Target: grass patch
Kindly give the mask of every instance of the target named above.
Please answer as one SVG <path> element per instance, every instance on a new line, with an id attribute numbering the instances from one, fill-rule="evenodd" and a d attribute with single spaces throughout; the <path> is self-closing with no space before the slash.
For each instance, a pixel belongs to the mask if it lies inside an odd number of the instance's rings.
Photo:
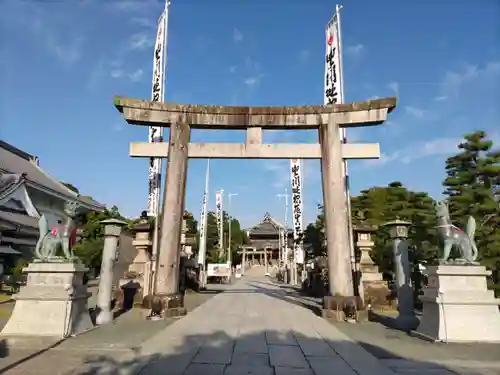
<path id="1" fill-rule="evenodd" d="M 12 299 L 12 296 L 8 294 L 2 293 L 0 293 L 0 302 L 6 301 Z"/>

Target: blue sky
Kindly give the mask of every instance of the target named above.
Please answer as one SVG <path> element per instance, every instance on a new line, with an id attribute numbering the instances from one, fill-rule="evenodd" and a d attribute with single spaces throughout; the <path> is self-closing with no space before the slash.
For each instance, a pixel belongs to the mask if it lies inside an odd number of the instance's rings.
<path id="1" fill-rule="evenodd" d="M 113 106 L 113 95 L 150 99 L 153 49 L 157 20 L 163 8 L 162 1 L 90 0 L 83 1 L 1 0 L 0 5 L 0 138 L 40 157 L 41 166 L 59 179 L 73 183 L 81 191 L 108 205 L 116 204 L 125 215 L 136 217 L 147 204 L 147 160 L 128 158 L 129 142 L 147 140 L 147 128 L 127 125 Z M 436 197 L 440 195 L 446 157 L 452 153 L 463 134 L 475 129 L 484 129 L 500 139 L 500 3 L 495 0 L 482 0 L 474 5 L 465 0 L 415 1 L 345 1 L 342 17 L 345 92 L 346 102 L 397 95 L 399 102 L 387 125 L 353 130 L 348 135 L 352 141 L 380 142 L 383 155 L 379 161 L 350 161 L 352 192 L 398 180 L 410 188 L 427 191 Z M 174 0 L 170 10 L 166 100 L 171 102 L 230 105 L 296 105 L 321 104 L 323 99 L 324 27 L 334 11 L 335 3 L 321 0 Z M 214 191 L 220 188 L 240 194 L 233 198 L 232 212 L 246 227 L 257 223 L 267 211 L 281 220 L 285 209 L 276 195 L 289 186 L 288 161 L 242 160 L 214 160 L 212 164 L 210 206 L 214 208 Z M 311 161 L 304 164 L 305 222 L 315 219 L 317 204 L 322 201 L 319 162 Z M 189 166 L 186 208 L 199 217 L 206 161 L 191 160 Z M 192 141 L 243 141 L 244 133 L 218 131 L 194 131 Z M 313 132 L 273 133 L 263 135 L 267 142 L 316 142 L 316 136 Z"/>

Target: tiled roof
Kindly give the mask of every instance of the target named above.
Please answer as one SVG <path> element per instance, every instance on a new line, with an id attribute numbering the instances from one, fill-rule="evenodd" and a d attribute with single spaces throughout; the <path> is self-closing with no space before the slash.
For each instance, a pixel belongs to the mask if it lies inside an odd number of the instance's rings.
<path id="1" fill-rule="evenodd" d="M 262 235 L 269 234 L 273 235 L 277 234 L 279 230 L 284 228 L 284 225 L 280 223 L 271 217 L 269 213 L 266 213 L 263 220 L 258 224 L 254 226 L 248 230 L 250 235 L 250 236 L 255 235 Z M 290 232 L 290 229 L 287 230 Z"/>
<path id="2" fill-rule="evenodd" d="M 44 171 L 37 165 L 38 161 L 36 157 L 25 152 L 5 142 L 0 140 L 0 172 L 2 171 L 17 174 L 25 174 L 27 182 L 32 186 L 44 189 L 61 196 L 69 200 L 78 200 L 85 207 L 96 210 L 101 210 L 105 208 L 103 205 L 86 197 L 81 197 Z"/>
<path id="3" fill-rule="evenodd" d="M 21 174 L 3 173 L 0 172 L 0 200 L 4 198 L 9 196 L 19 188 L 19 186 L 23 184 L 25 176 Z"/>
<path id="4" fill-rule="evenodd" d="M 26 226 L 29 227 L 34 228 L 38 228 L 38 219 L 35 218 L 24 214 L 17 213 L 5 211 L 0 210 L 0 220 L 2 220 L 7 221 L 16 225 Z"/>

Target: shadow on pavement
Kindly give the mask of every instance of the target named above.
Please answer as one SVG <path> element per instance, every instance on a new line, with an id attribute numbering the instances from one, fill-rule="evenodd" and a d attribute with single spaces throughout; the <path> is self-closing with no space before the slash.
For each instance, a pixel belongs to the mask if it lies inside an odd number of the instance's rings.
<path id="1" fill-rule="evenodd" d="M 300 374 L 305 375 L 347 375 L 364 374 L 368 375 L 423 374 L 445 374 L 474 374 L 463 369 L 427 362 L 409 360 L 387 353 L 386 358 L 393 358 L 390 362 L 382 363 L 354 342 L 321 338 L 318 334 L 313 337 L 291 330 L 287 331 L 258 331 L 246 334 L 230 336 L 227 332 L 221 331 L 208 334 L 195 334 L 183 337 L 172 337 L 169 341 L 157 340 L 153 346 L 136 348 L 135 353 L 119 359 L 103 355 L 89 356 L 82 361 L 79 369 L 65 369 L 58 363 L 37 363 L 37 358 L 28 363 L 24 363 L 3 373 L 7 375 L 46 375 L 50 374 L 79 375 L 143 375 L 166 374 L 171 375 L 218 374 L 231 375 L 242 374 L 269 375 L 273 374 L 282 375 Z M 369 349 L 380 351 L 385 349 L 375 347 Z"/>

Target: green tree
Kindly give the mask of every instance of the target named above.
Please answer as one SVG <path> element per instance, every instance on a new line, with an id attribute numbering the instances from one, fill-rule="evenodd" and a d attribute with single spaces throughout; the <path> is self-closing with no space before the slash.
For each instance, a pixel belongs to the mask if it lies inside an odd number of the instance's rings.
<path id="1" fill-rule="evenodd" d="M 219 250 L 219 231 L 217 225 L 217 220 L 215 212 L 208 212 L 207 221 L 207 259 L 209 263 L 217 263 L 226 261 L 226 255 Z M 233 217 L 231 223 L 231 249 L 233 262 L 237 262 L 239 258 L 237 252 L 244 244 L 249 243 L 245 231 L 241 229 L 241 225 L 237 219 Z M 224 231 L 224 248 L 227 248 L 229 232 L 229 218 L 226 211 L 224 211 L 223 219 Z"/>
<path id="2" fill-rule="evenodd" d="M 80 226 L 82 230 L 80 242 L 74 246 L 74 253 L 84 262 L 86 266 L 99 270 L 101 265 L 104 242 L 104 227 L 100 221 L 113 218 L 128 222 L 130 221 L 122 216 L 121 215 L 117 207 L 113 206 L 100 212 L 89 212 L 81 218 L 82 222 Z"/>
<path id="3" fill-rule="evenodd" d="M 465 135 L 464 141 L 458 145 L 459 152 L 446 160 L 446 177 L 443 183 L 445 189 L 444 193 L 448 198 L 450 214 L 453 223 L 464 229 L 469 214 L 476 219 L 477 226 L 476 233 L 476 242 L 478 249 L 480 262 L 491 270 L 495 276 L 500 273 L 500 213 L 499 204 L 500 182 L 500 149 L 494 147 L 493 141 L 489 139 L 485 131 L 479 131 Z M 496 293 L 500 295 L 500 285 L 498 280 L 492 280 Z"/>
<path id="4" fill-rule="evenodd" d="M 381 225 L 398 217 L 412 222 L 409 234 L 409 240 L 413 250 L 412 255 L 414 262 L 432 262 L 436 259 L 437 251 L 435 232 L 435 218 L 432 199 L 426 192 L 414 192 L 407 189 L 399 182 L 392 182 L 386 187 L 374 187 L 361 191 L 359 195 L 351 198 L 352 217 L 354 226 L 362 223 L 378 226 L 378 230 L 374 237 L 375 246 L 371 255 L 373 259 L 388 279 L 393 276 L 393 262 L 392 245 L 387 228 Z M 324 242 L 324 208 L 319 205 L 319 213 L 316 221 L 307 227 L 305 233 L 305 241 L 312 249 L 313 255 L 325 255 Z"/>
<path id="5" fill-rule="evenodd" d="M 311 258 L 319 256 L 325 256 L 326 254 L 325 242 L 324 225 L 324 208 L 322 205 L 318 205 L 318 215 L 315 222 L 308 224 L 304 232 L 304 243 L 307 250 L 307 254 L 308 258 Z"/>
<path id="6" fill-rule="evenodd" d="M 375 245 L 372 254 L 372 258 L 379 266 L 381 271 L 387 276 L 393 274 L 394 267 L 393 262 L 392 246 L 387 227 L 382 225 L 397 218 L 412 222 L 409 233 L 409 242 L 412 249 L 412 259 L 414 263 L 421 262 L 433 263 L 437 256 L 437 243 L 435 227 L 436 221 L 433 205 L 433 200 L 427 193 L 410 191 L 399 182 L 392 182 L 386 187 L 375 187 L 362 191 L 359 196 L 353 197 L 351 203 L 353 214 L 353 226 L 361 224 L 361 217 L 366 224 L 375 225 L 379 228 L 375 236 Z M 359 212 L 364 213 L 360 217 Z"/>

